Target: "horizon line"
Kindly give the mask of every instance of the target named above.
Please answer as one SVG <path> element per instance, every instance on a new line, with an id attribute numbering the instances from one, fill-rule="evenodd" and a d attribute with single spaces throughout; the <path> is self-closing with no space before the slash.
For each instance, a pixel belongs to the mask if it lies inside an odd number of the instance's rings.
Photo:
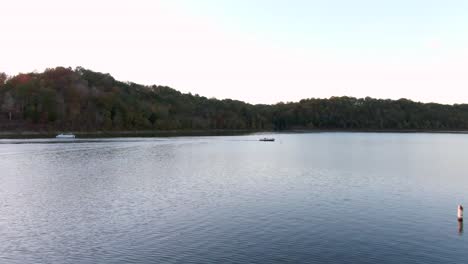
<path id="1" fill-rule="evenodd" d="M 116 78 L 114 74 L 107 72 L 93 70 L 89 68 L 81 66 L 67 66 L 69 67 L 61 66 L 54 67 L 47 67 L 42 70 L 35 69 L 31 71 L 27 72 L 18 72 L 13 75 L 3 72 L 7 75 L 8 79 L 14 78 L 16 76 L 23 74 L 39 74 L 44 73 L 48 70 L 54 70 L 60 68 L 69 69 L 75 71 L 82 69 L 102 74 L 106 74 L 112 77 L 116 81 L 128 84 L 133 84 L 145 87 L 157 86 L 170 88 L 184 94 L 202 97 L 209 99 L 214 99 L 222 101 L 227 100 L 237 101 L 252 105 L 267 105 L 290 104 L 299 103 L 304 100 L 330 100 L 334 98 L 353 98 L 359 100 L 364 100 L 368 98 L 376 100 L 389 101 L 396 101 L 405 100 L 410 101 L 414 103 L 425 104 L 432 104 L 450 106 L 468 105 L 468 102 L 460 103 L 451 103 L 431 101 L 425 101 L 409 98 L 404 97 L 394 98 L 390 98 L 366 96 L 342 95 L 333 95 L 326 97 L 308 97 L 299 99 L 295 101 L 278 101 L 274 103 L 258 103 L 245 100 L 238 99 L 226 97 L 225 98 L 213 96 L 209 96 L 201 95 L 198 93 L 194 93 L 190 91 L 184 91 L 174 87 L 170 85 L 162 84 L 145 84 L 128 80 L 124 81 Z"/>

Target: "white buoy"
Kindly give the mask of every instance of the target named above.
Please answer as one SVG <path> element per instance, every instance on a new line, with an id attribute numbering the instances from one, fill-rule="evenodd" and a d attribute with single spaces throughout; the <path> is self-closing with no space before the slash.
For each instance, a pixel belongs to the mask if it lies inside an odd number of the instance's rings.
<path id="1" fill-rule="evenodd" d="M 457 217 L 459 222 L 462 222 L 463 220 L 463 206 L 461 205 L 458 206 L 458 210 Z"/>

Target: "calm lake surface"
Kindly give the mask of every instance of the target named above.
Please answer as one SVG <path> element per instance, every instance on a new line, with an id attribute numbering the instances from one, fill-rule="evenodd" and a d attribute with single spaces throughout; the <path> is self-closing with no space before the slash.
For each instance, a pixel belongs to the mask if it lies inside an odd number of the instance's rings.
<path id="1" fill-rule="evenodd" d="M 207 137 L 106 139 L 66 141 L 52 140 L 0 140 L 0 263 L 284 263 L 466 263 L 468 259 L 468 239 L 457 222 L 456 211 L 459 203 L 468 205 L 468 135 L 456 134 L 329 133 Z M 277 142 L 258 142 L 259 137 L 274 136 Z"/>

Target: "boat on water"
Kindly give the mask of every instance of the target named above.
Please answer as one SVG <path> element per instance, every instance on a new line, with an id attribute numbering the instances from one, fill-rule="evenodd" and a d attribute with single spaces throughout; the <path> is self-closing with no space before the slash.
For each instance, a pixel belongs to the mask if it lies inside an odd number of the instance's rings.
<path id="1" fill-rule="evenodd" d="M 261 138 L 263 139 L 259 139 L 259 141 L 266 142 L 273 142 L 276 140 L 273 138 Z"/>
<path id="2" fill-rule="evenodd" d="M 59 133 L 56 137 L 56 138 L 61 139 L 73 139 L 77 137 L 73 134 L 69 133 L 66 134 L 62 133 L 60 135 Z"/>

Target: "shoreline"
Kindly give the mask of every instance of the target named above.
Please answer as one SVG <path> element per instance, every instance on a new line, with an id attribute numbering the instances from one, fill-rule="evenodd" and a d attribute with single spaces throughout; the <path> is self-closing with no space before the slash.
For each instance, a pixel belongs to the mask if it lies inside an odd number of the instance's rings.
<path id="1" fill-rule="evenodd" d="M 193 136 L 230 136 L 241 135 L 275 133 L 360 133 L 420 133 L 443 134 L 468 134 L 468 130 L 428 130 L 406 129 L 292 129 L 288 130 L 205 130 L 183 130 L 151 131 L 100 131 L 88 132 L 70 131 L 79 138 L 107 138 L 130 137 L 170 137 Z M 56 135 L 61 133 L 63 131 L 0 131 L 0 139 L 23 139 L 46 138 L 55 138 Z"/>
<path id="2" fill-rule="evenodd" d="M 76 138 L 107 138 L 130 137 L 169 137 L 192 136 L 215 136 L 238 135 L 257 133 L 266 131 L 237 130 L 186 130 L 188 131 L 180 130 L 156 131 L 147 131 L 144 130 L 140 131 L 96 131 L 92 132 L 74 131 L 68 131 L 78 137 Z M 59 134 L 64 132 L 62 131 L 0 131 L 0 139 L 14 139 L 55 138 Z"/>

